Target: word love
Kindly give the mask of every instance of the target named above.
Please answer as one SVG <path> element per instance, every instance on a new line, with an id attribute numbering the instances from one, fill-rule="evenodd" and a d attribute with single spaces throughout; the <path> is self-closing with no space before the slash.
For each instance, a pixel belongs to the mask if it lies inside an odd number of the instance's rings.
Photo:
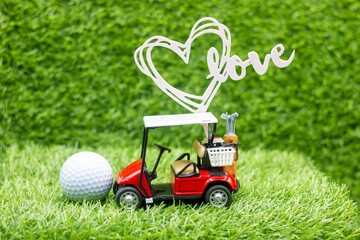
<path id="1" fill-rule="evenodd" d="M 212 48 L 208 51 L 207 60 L 208 65 L 210 74 L 207 78 L 213 77 L 215 78 L 222 79 L 226 81 L 228 76 L 233 80 L 237 81 L 243 79 L 246 75 L 246 68 L 251 65 L 256 72 L 260 75 L 264 75 L 268 68 L 270 60 L 270 58 L 276 67 L 280 68 L 284 68 L 288 66 L 293 61 L 295 54 L 294 50 L 288 60 L 283 60 L 280 58 L 284 52 L 285 48 L 281 43 L 272 48 L 271 53 L 266 55 L 263 63 L 262 64 L 258 54 L 254 51 L 248 53 L 248 59 L 244 61 L 237 55 L 232 56 L 227 62 L 226 65 L 225 77 L 221 77 L 221 69 L 218 68 L 219 64 L 219 55 L 216 48 Z M 238 66 L 240 69 L 240 74 L 236 71 Z"/>
<path id="2" fill-rule="evenodd" d="M 231 37 L 230 32 L 227 27 L 212 18 L 208 17 L 201 19 L 195 23 L 186 42 L 180 43 L 162 36 L 155 36 L 150 38 L 141 46 L 134 53 L 135 62 L 138 67 L 143 73 L 151 78 L 162 91 L 175 101 L 188 110 L 192 112 L 206 112 L 210 104 L 220 87 L 229 77 L 235 81 L 243 79 L 246 75 L 247 67 L 251 65 L 258 74 L 264 74 L 268 68 L 270 60 L 279 68 L 287 67 L 293 60 L 295 55 L 295 51 L 293 51 L 289 58 L 285 60 L 281 58 L 285 50 L 284 46 L 281 44 L 276 45 L 265 57 L 262 63 L 258 54 L 253 51 L 248 53 L 248 59 L 243 60 L 237 55 L 230 56 L 231 44 Z M 207 79 L 212 79 L 202 95 L 197 95 L 180 90 L 169 84 L 158 71 L 154 65 L 152 59 L 152 51 L 154 48 L 161 47 L 172 51 L 178 55 L 181 60 L 187 64 L 189 64 L 192 42 L 204 34 L 213 34 L 218 36 L 222 42 L 222 50 L 220 51 L 214 47 L 210 47 L 207 53 L 207 63 L 209 71 Z"/>

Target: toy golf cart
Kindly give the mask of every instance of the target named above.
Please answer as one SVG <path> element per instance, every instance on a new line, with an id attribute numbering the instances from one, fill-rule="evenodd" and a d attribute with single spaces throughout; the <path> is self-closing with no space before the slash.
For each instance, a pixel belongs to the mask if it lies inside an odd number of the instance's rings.
<path id="1" fill-rule="evenodd" d="M 228 207 L 232 202 L 232 193 L 239 189 L 239 183 L 235 178 L 235 173 L 231 174 L 223 167 L 233 165 L 237 155 L 237 143 L 231 143 L 225 144 L 223 140 L 215 138 L 217 119 L 212 113 L 192 113 L 186 114 L 147 116 L 144 117 L 144 130 L 141 154 L 141 158 L 127 166 L 119 172 L 114 183 L 113 188 L 117 204 L 128 209 L 137 209 L 143 206 L 144 203 L 148 204 L 161 201 L 172 200 L 204 199 L 205 202 L 217 207 Z M 186 125 L 197 124 L 204 126 L 206 137 L 202 144 L 196 140 L 193 144 L 193 153 L 184 153 L 170 165 L 170 179 L 168 183 L 152 183 L 153 180 L 157 178 L 157 168 L 162 155 L 165 151 L 170 152 L 169 148 L 156 144 L 159 149 L 159 154 L 152 170 L 148 170 L 146 162 L 147 158 L 146 154 L 147 150 L 148 134 L 151 129 L 166 127 Z M 190 158 L 191 154 L 195 156 L 195 160 Z"/>

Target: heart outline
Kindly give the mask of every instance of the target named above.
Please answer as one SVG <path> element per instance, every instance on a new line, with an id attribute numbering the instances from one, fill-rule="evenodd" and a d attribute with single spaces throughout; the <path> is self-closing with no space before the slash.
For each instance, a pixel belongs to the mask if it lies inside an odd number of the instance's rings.
<path id="1" fill-rule="evenodd" d="M 148 39 L 135 51 L 134 56 L 135 62 L 138 67 L 145 75 L 149 76 L 162 91 L 175 101 L 188 110 L 192 112 L 206 112 L 209 106 L 217 92 L 221 84 L 227 80 L 228 75 L 226 71 L 226 65 L 230 57 L 231 41 L 231 36 L 228 28 L 214 19 L 209 17 L 205 17 L 197 21 L 194 25 L 190 33 L 188 38 L 184 44 L 175 41 L 162 36 L 154 36 Z M 165 80 L 157 70 L 152 62 L 151 51 L 156 47 L 162 47 L 170 50 L 174 52 L 187 64 L 189 64 L 192 41 L 204 34 L 213 34 L 217 35 L 221 38 L 223 46 L 221 57 L 216 49 L 212 47 L 208 50 L 207 59 L 208 66 L 210 73 L 206 79 L 213 78 L 208 86 L 202 96 L 191 94 L 178 89 L 174 87 Z M 190 99 L 201 101 L 197 103 Z"/>

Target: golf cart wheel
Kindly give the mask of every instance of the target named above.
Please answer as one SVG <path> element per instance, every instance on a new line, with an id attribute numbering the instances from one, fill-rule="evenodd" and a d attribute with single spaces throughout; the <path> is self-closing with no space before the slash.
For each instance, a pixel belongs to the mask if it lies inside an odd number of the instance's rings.
<path id="1" fill-rule="evenodd" d="M 206 193 L 205 198 L 205 202 L 208 203 L 213 206 L 218 207 L 228 207 L 231 205 L 232 201 L 232 195 L 227 187 L 226 187 L 222 185 L 215 185 L 211 187 L 210 187 Z"/>
<path id="2" fill-rule="evenodd" d="M 142 208 L 143 200 L 139 191 L 133 187 L 121 187 L 117 192 L 115 198 L 117 204 L 122 207 L 129 210 Z"/>
<path id="3" fill-rule="evenodd" d="M 119 188 L 119 184 L 115 181 L 114 180 L 113 187 L 113 192 L 115 196 Z"/>

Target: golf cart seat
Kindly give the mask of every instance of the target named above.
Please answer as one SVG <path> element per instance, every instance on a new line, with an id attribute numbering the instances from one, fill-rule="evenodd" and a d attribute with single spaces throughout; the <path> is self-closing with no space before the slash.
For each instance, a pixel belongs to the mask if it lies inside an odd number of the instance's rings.
<path id="1" fill-rule="evenodd" d="M 197 160 L 199 168 L 204 169 L 208 169 L 211 167 L 210 162 L 206 149 L 206 147 L 197 140 L 195 140 L 192 146 L 197 155 Z"/>
<path id="2" fill-rule="evenodd" d="M 199 174 L 199 170 L 194 162 L 190 160 L 181 159 L 176 161 L 171 164 L 171 167 L 176 177 L 190 177 Z"/>
<path id="3" fill-rule="evenodd" d="M 204 146 L 197 140 L 195 140 L 192 146 L 195 151 L 197 155 L 200 159 L 203 159 L 205 154 L 205 150 L 206 150 Z"/>

